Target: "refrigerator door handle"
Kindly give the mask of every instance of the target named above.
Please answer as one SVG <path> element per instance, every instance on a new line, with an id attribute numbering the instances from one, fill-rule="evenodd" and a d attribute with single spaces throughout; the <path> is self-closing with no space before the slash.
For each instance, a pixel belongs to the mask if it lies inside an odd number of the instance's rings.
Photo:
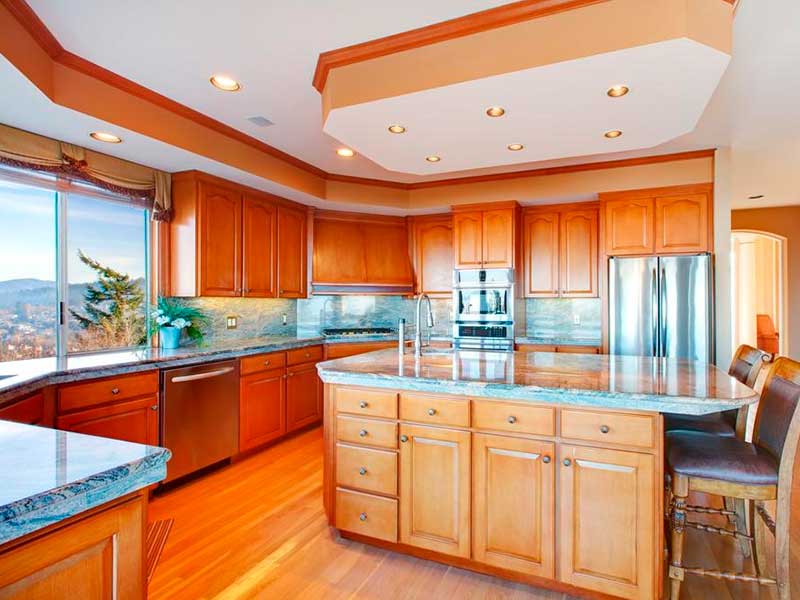
<path id="1" fill-rule="evenodd" d="M 658 304 L 658 318 L 660 322 L 659 339 L 659 351 L 658 356 L 663 357 L 667 357 L 667 295 L 666 272 L 664 266 L 660 264 L 660 271 L 659 292 L 660 298 Z"/>
<path id="2" fill-rule="evenodd" d="M 657 268 L 653 267 L 651 274 L 652 278 L 651 294 L 651 298 L 653 309 L 651 314 L 652 332 L 652 356 L 656 358 L 659 354 L 660 343 L 659 340 L 659 311 L 654 309 L 659 306 L 659 289 Z"/>

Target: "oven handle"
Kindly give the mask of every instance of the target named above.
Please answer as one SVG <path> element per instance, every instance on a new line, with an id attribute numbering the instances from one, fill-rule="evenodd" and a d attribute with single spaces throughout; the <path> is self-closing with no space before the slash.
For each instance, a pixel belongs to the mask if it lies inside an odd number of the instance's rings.
<path id="1" fill-rule="evenodd" d="M 227 367 L 222 369 L 191 375 L 179 376 L 170 378 L 172 383 L 180 383 L 200 380 L 212 378 L 226 374 L 234 371 L 234 367 Z"/>

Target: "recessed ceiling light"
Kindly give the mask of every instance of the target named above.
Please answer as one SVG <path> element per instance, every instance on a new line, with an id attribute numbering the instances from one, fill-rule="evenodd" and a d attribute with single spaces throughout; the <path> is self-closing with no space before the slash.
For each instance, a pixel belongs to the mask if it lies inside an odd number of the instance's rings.
<path id="1" fill-rule="evenodd" d="M 764 198 L 764 195 L 762 194 L 758 194 L 756 195 L 752 195 L 747 198 L 753 200 Z"/>
<path id="2" fill-rule="evenodd" d="M 508 150 L 513 151 L 519 151 L 523 149 L 524 145 L 518 143 L 514 143 L 507 146 Z"/>
<path id="3" fill-rule="evenodd" d="M 212 85 L 221 90 L 231 92 L 239 91 L 241 88 L 241 84 L 232 78 L 225 75 L 218 74 L 213 76 L 209 79 Z"/>
<path id="4" fill-rule="evenodd" d="M 121 143 L 123 139 L 113 134 L 99 131 L 95 131 L 90 133 L 90 137 L 94 139 L 102 142 L 111 143 Z"/>
<path id="5" fill-rule="evenodd" d="M 623 85 L 615 85 L 607 90 L 607 95 L 613 98 L 621 97 L 626 95 L 631 90 L 627 86 Z"/>
<path id="6" fill-rule="evenodd" d="M 435 155 L 429 155 L 431 156 L 427 156 L 425 160 L 429 162 L 434 163 L 438 162 L 442 159 L 439 156 Z"/>
<path id="7" fill-rule="evenodd" d="M 610 130 L 605 133 L 604 136 L 611 139 L 620 137 L 622 135 L 622 131 L 618 130 Z"/>
<path id="8" fill-rule="evenodd" d="M 341 157 L 347 157 L 345 158 L 353 157 L 355 153 L 352 149 L 348 148 L 340 148 L 336 150 L 337 155 Z"/>
<path id="9" fill-rule="evenodd" d="M 486 114 L 490 117 L 502 117 L 505 113 L 505 108 L 498 106 L 493 106 L 486 109 Z"/>
<path id="10" fill-rule="evenodd" d="M 405 133 L 406 129 L 404 126 L 396 124 L 389 126 L 388 130 L 392 133 L 395 134 L 400 134 Z"/>

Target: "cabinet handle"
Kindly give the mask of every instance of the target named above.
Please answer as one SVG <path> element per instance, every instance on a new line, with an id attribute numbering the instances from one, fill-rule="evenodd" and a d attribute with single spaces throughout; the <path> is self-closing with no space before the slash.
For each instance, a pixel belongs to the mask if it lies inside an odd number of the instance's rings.
<path id="1" fill-rule="evenodd" d="M 563 464 L 566 468 L 567 467 L 571 466 L 572 463 L 570 459 L 568 458 L 567 458 L 563 460 Z"/>
<path id="2" fill-rule="evenodd" d="M 408 436 L 406 435 L 402 435 L 401 434 L 400 441 L 404 443 L 408 441 Z"/>
<path id="3" fill-rule="evenodd" d="M 367 408 L 369 405 L 366 401 L 362 401 L 359 403 L 359 407 L 363 409 Z"/>
<path id="4" fill-rule="evenodd" d="M 544 457 L 543 455 L 542 462 L 545 464 L 549 464 L 551 461 L 551 457 L 547 455 L 545 455 Z"/>
<path id="5" fill-rule="evenodd" d="M 364 429 L 363 429 L 359 431 L 359 436 L 361 437 L 365 437 L 368 435 L 368 431 Z"/>
<path id="6" fill-rule="evenodd" d="M 119 388 L 115 388 L 117 387 L 111 389 L 111 394 L 114 395 L 118 395 L 120 392 Z"/>
<path id="7" fill-rule="evenodd" d="M 366 475 L 367 471 L 367 470 L 365 467 L 361 467 L 359 470 L 359 474 L 363 476 L 364 475 Z"/>
<path id="8" fill-rule="evenodd" d="M 432 408 L 431 408 L 427 410 L 428 415 L 433 416 L 437 413 L 436 409 Z"/>
<path id="9" fill-rule="evenodd" d="M 359 516 L 359 519 L 362 521 L 366 521 L 367 519 L 367 514 L 362 512 Z"/>
<path id="10" fill-rule="evenodd" d="M 605 425 L 601 425 L 600 428 L 600 432 L 604 434 L 608 434 L 610 430 L 609 426 Z"/>
<path id="11" fill-rule="evenodd" d="M 509 424 L 513 424 L 516 423 L 517 419 L 515 416 L 511 415 L 512 416 L 509 416 L 507 420 Z"/>

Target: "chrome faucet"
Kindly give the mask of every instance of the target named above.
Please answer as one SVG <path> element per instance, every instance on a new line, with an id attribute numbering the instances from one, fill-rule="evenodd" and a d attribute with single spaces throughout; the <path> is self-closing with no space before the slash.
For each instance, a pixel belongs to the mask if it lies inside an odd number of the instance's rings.
<path id="1" fill-rule="evenodd" d="M 422 353 L 421 313 L 422 303 L 423 299 L 427 301 L 427 324 L 429 328 L 433 328 L 434 324 L 434 320 L 431 301 L 428 295 L 424 293 L 420 293 L 417 299 L 415 330 L 415 349 L 414 351 L 415 357 L 421 357 Z"/>

